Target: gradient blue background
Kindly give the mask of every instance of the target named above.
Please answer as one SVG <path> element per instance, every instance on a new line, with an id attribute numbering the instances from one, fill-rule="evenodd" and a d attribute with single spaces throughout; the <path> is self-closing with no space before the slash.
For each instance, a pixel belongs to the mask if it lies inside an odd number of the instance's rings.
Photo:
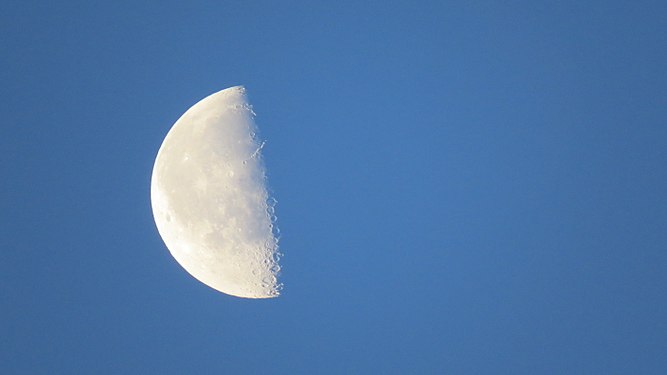
<path id="1" fill-rule="evenodd" d="M 4 374 L 272 374 L 667 374 L 667 34 L 665 1 L 355 2 L 176 2 L 4 1 L 0 7 L 0 220 L 0 372 Z M 210 93 L 238 84 L 246 85 L 266 144 L 264 152 L 282 233 L 284 294 L 273 300 L 244 300 L 220 294 L 191 278 L 171 257 L 154 227 L 148 196 L 153 160 L 167 130 L 186 109 Z"/>

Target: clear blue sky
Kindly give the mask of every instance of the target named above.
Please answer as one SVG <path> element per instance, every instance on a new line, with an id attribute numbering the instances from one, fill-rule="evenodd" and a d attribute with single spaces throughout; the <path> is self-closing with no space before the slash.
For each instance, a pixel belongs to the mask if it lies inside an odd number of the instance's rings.
<path id="1" fill-rule="evenodd" d="M 7 374 L 373 374 L 666 374 L 667 368 L 667 6 L 664 1 L 492 1 L 432 2 L 160 1 L 4 1 L 0 7 L 0 219 L 0 373 Z M 168 129 L 188 107 L 212 92 L 241 83 L 247 87 L 266 144 L 265 157 L 282 233 L 284 295 L 274 300 L 244 300 L 220 294 L 193 279 L 173 260 L 156 231 L 150 207 L 149 184 L 154 157 Z"/>

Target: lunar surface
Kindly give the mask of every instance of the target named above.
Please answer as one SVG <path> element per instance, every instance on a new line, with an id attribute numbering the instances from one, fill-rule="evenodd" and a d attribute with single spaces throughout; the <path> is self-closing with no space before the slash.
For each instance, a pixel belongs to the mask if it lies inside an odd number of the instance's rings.
<path id="1" fill-rule="evenodd" d="M 151 200 L 154 218 L 159 232 L 172 255 L 183 268 L 201 282 L 223 293 L 244 298 L 271 298 L 279 295 L 281 287 L 277 279 L 280 269 L 274 210 L 275 200 L 267 193 L 265 167 L 260 153 L 264 144 L 258 140 L 253 111 L 246 98 L 245 90 L 241 85 L 216 92 L 197 103 L 182 115 L 167 134 L 157 154 L 151 181 Z"/>

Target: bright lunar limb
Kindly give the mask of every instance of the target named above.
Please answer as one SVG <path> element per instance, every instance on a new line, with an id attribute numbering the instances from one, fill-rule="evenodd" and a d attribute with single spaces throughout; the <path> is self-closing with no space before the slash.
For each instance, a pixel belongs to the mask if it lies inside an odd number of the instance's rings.
<path id="1" fill-rule="evenodd" d="M 281 288 L 277 278 L 280 268 L 278 264 L 278 240 L 275 234 L 274 200 L 268 196 L 264 164 L 261 157 L 262 144 L 257 140 L 253 108 L 248 104 L 243 86 L 236 86 L 214 93 L 197 103 L 182 115 L 167 134 L 157 154 L 151 181 L 151 200 L 154 218 L 159 232 L 172 255 L 183 268 L 201 282 L 223 293 L 246 298 L 268 298 L 278 296 Z"/>

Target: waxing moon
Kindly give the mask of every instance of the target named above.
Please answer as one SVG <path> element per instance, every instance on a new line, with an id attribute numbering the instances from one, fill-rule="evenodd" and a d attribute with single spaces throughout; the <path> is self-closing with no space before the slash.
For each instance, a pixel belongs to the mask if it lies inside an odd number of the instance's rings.
<path id="1" fill-rule="evenodd" d="M 281 286 L 278 282 L 278 242 L 275 229 L 274 201 L 267 192 L 265 168 L 261 156 L 262 143 L 258 140 L 253 111 L 247 100 L 244 87 L 236 86 L 212 94 L 188 109 L 173 126 L 166 136 L 157 154 L 151 180 L 151 203 L 157 228 L 171 254 L 186 271 L 203 283 L 223 293 L 244 298 L 269 298 L 278 296 Z"/>

